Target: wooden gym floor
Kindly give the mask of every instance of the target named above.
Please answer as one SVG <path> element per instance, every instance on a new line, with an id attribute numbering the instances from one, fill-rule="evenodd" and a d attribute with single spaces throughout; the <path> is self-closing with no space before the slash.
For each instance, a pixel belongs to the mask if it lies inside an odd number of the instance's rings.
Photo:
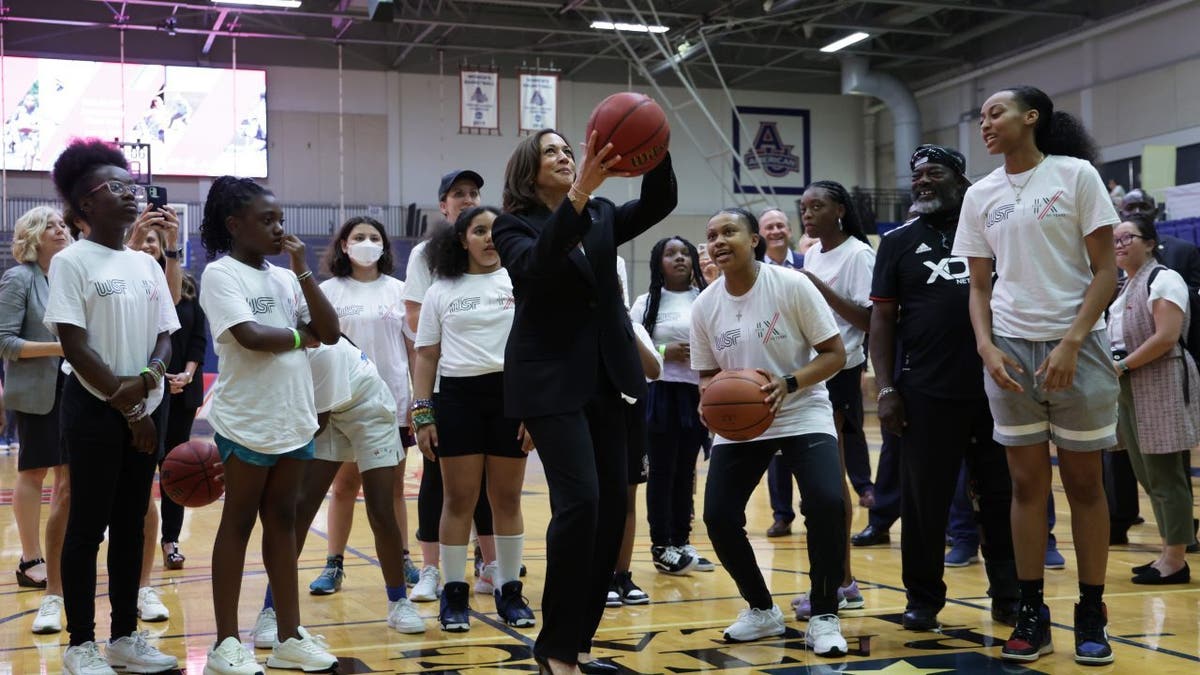
<path id="1" fill-rule="evenodd" d="M 679 578 L 658 574 L 651 565 L 642 499 L 633 568 L 635 580 L 651 595 L 652 604 L 606 610 L 594 655 L 612 658 L 627 673 L 881 673 L 1078 672 L 1085 669 L 1073 663 L 1072 606 L 1078 594 L 1066 499 L 1056 478 L 1059 547 L 1067 559 L 1067 570 L 1046 572 L 1046 595 L 1053 614 L 1055 653 L 1027 667 L 1001 664 L 998 647 L 1011 629 L 991 623 L 982 564 L 945 571 L 951 599 L 941 615 L 941 632 L 907 633 L 898 624 L 905 603 L 900 574 L 899 524 L 893 527 L 891 546 L 853 549 L 854 571 L 867 600 L 866 609 L 841 614 L 852 654 L 842 660 L 823 660 L 804 650 L 803 625 L 789 618 L 787 634 L 779 639 L 742 645 L 724 645 L 720 635 L 744 605 L 724 569 Z M 360 502 L 346 560 L 347 577 L 341 593 L 324 597 L 301 595 L 304 625 L 324 635 L 341 661 L 340 673 L 477 673 L 537 671 L 529 650 L 537 631 L 510 629 L 496 620 L 492 599 L 474 594 L 471 632 L 452 636 L 439 631 L 436 602 L 418 604 L 428 628 L 424 635 L 401 635 L 386 628 L 382 581 L 372 539 Z M 1088 672 L 1196 673 L 1200 667 L 1200 583 L 1158 588 L 1131 585 L 1129 568 L 1155 558 L 1156 528 L 1150 522 L 1130 530 L 1131 545 L 1111 549 L 1106 597 L 1117 663 Z M 200 675 L 214 631 L 210 594 L 209 563 L 220 503 L 187 512 L 181 546 L 188 558 L 185 570 L 167 572 L 158 560 L 151 579 L 172 613 L 169 622 L 142 624 L 166 651 L 179 657 L 186 673 Z M 42 593 L 18 588 L 12 573 L 21 552 L 10 509 L 17 457 L 0 454 L 0 571 L 0 674 L 60 673 L 66 635 L 35 636 L 28 630 Z M 759 487 L 747 510 L 749 534 L 778 605 L 790 617 L 790 599 L 808 588 L 806 538 L 798 521 L 792 536 L 769 540 L 764 535 L 772 520 L 765 487 Z M 524 500 L 529 574 L 524 590 L 536 612 L 540 606 L 548 496 L 536 453 L 529 462 Z M 244 639 L 257 613 L 266 581 L 255 535 L 250 548 L 240 613 Z M 323 509 L 299 562 L 301 584 L 306 585 L 322 568 L 325 552 Z M 411 452 L 407 472 L 410 524 L 415 527 L 415 497 L 421 469 L 420 454 Z M 108 612 L 102 549 L 97 633 L 105 638 Z M 715 560 L 700 522 L 693 543 Z M 871 419 L 872 466 L 877 461 L 878 425 Z M 854 531 L 866 525 L 866 509 L 856 508 Z M 1153 517 L 1143 494 L 1142 516 Z M 700 491 L 708 465 L 700 462 Z"/>

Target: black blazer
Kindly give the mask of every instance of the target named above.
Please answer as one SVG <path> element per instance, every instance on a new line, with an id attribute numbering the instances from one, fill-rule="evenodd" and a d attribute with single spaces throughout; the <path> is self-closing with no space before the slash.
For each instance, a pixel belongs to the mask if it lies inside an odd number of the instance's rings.
<path id="1" fill-rule="evenodd" d="M 199 304 L 197 295 L 196 299 L 183 299 L 175 306 L 181 328 L 171 334 L 172 350 L 171 361 L 166 371 L 170 373 L 180 373 L 185 369 L 187 362 L 194 361 L 199 364 L 192 382 L 185 387 L 181 393 L 172 395 L 171 405 L 194 409 L 201 407 L 203 400 L 203 365 L 207 343 L 205 315 Z"/>
<path id="2" fill-rule="evenodd" d="M 1183 278 L 1188 287 L 1194 292 L 1200 287 L 1200 248 L 1188 241 L 1169 235 L 1160 234 L 1157 251 L 1160 262 L 1167 267 L 1179 273 Z"/>
<path id="3" fill-rule="evenodd" d="M 647 394 L 632 328 L 616 272 L 616 248 L 663 220 L 677 205 L 677 188 L 669 157 L 643 177 L 640 198 L 619 206 L 604 198 L 592 198 L 582 213 L 577 213 L 568 198 L 553 212 L 543 206 L 529 212 L 502 215 L 493 223 L 493 241 L 514 285 L 515 314 L 505 353 L 505 415 L 521 419 L 581 410 L 596 393 L 601 368 L 615 389 L 638 399 Z"/>

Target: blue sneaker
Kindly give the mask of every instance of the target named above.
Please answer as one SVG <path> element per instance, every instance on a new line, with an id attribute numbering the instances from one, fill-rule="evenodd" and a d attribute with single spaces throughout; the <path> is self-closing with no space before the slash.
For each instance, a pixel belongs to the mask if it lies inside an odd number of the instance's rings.
<path id="1" fill-rule="evenodd" d="M 317 578 L 309 584 L 310 593 L 314 595 L 330 595 L 340 590 L 345 576 L 342 561 L 342 556 L 328 556 L 325 567 Z"/>
<path id="2" fill-rule="evenodd" d="M 420 580 L 420 569 L 417 567 L 409 554 L 405 553 L 404 556 L 404 571 L 406 583 L 410 587 L 415 585 Z"/>
<path id="3" fill-rule="evenodd" d="M 967 544 L 960 543 L 954 545 L 945 555 L 943 564 L 947 567 L 965 567 L 980 560 L 977 547 L 973 547 Z"/>
<path id="4" fill-rule="evenodd" d="M 1106 604 L 1102 603 L 1097 607 L 1088 607 L 1082 604 L 1075 604 L 1075 662 L 1084 665 L 1103 665 L 1113 663 L 1114 657 L 1106 632 L 1107 614 Z"/>
<path id="5" fill-rule="evenodd" d="M 450 632 L 466 632 L 470 630 L 469 613 L 469 602 L 470 588 L 466 582 L 451 582 L 444 585 L 440 601 L 439 619 L 443 631 Z"/>
<path id="6" fill-rule="evenodd" d="M 1065 569 L 1065 559 L 1058 550 L 1055 543 L 1048 543 L 1044 560 L 1044 568 L 1052 570 L 1058 570 Z"/>
<path id="7" fill-rule="evenodd" d="M 501 588 L 494 591 L 494 596 L 498 614 L 507 625 L 520 628 L 536 626 L 535 615 L 522 595 L 523 585 L 519 580 L 505 582 Z"/>

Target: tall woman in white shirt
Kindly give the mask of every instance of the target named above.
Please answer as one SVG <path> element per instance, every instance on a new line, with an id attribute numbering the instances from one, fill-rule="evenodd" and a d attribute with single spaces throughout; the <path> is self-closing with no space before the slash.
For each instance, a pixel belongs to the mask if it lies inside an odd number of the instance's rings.
<path id="1" fill-rule="evenodd" d="M 525 534 L 520 503 L 528 446 L 519 440 L 520 421 L 504 416 L 503 389 L 504 349 L 512 324 L 514 309 L 512 284 L 491 239 L 492 224 L 500 212 L 493 207 L 475 207 L 461 213 L 453 228 L 442 231 L 432 239 L 428 249 L 435 280 L 424 297 L 417 335 L 412 414 L 419 446 L 427 460 L 441 463 L 444 494 L 439 536 L 444 583 L 439 616 L 443 630 L 453 632 L 469 631 L 468 604 L 470 589 L 465 580 L 468 537 L 484 474 L 492 508 L 498 566 L 493 579 L 495 604 L 502 621 L 513 627 L 535 626 L 535 616 L 523 598 L 519 572 Z M 434 379 L 441 374 L 438 398 L 433 398 Z"/>
<path id="2" fill-rule="evenodd" d="M 1023 86 L 996 92 L 985 101 L 980 112 L 980 132 L 990 154 L 1003 155 L 1004 164 L 972 185 L 965 194 L 952 254 L 969 259 L 970 311 L 978 349 L 986 371 L 985 384 L 995 423 L 994 439 L 1005 446 L 1013 484 L 1012 526 L 1021 600 L 1017 626 L 1001 653 L 1006 660 L 1029 662 L 1052 650 L 1050 609 L 1043 602 L 1043 564 L 1047 541 L 1046 500 L 1051 488 L 1050 440 L 1056 445 L 1060 476 L 1070 505 L 1079 572 L 1080 600 L 1075 609 L 1075 660 L 1085 664 L 1106 664 L 1114 659 L 1105 630 L 1107 619 L 1103 598 L 1110 523 L 1102 479 L 1101 450 L 1116 446 L 1117 383 L 1102 315 L 1117 286 L 1111 229 L 1119 220 L 1095 166 L 1096 147 L 1078 120 L 1055 109 L 1044 91 Z"/>
<path id="3" fill-rule="evenodd" d="M 378 221 L 365 215 L 347 219 L 331 243 L 326 255 L 326 264 L 332 276 L 319 286 L 337 312 L 341 331 L 373 361 L 395 399 L 402 447 L 407 448 L 413 444 L 408 430 L 406 413 L 410 399 L 409 366 L 403 336 L 405 309 L 403 297 L 405 283 L 391 276 L 394 268 L 393 253 L 384 226 Z M 363 480 L 356 462 L 344 462 L 333 482 L 327 514 L 327 555 L 325 568 L 309 586 L 310 592 L 317 595 L 330 594 L 340 589 L 344 577 L 343 559 L 353 521 L 354 505 Z M 411 563 L 407 557 L 408 543 L 407 510 L 404 498 L 405 457 L 402 451 L 400 462 L 391 474 L 394 509 L 401 536 L 401 544 L 406 554 L 406 573 Z M 383 494 L 384 486 L 375 485 L 374 492 Z"/>

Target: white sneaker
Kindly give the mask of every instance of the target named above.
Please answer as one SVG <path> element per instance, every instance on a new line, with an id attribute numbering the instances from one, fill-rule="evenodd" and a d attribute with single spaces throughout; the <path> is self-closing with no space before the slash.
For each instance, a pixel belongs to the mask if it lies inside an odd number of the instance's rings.
<path id="1" fill-rule="evenodd" d="M 440 595 L 440 570 L 435 566 L 425 566 L 421 571 L 420 579 L 414 587 L 409 595 L 409 599 L 415 602 L 429 602 L 437 600 Z"/>
<path id="2" fill-rule="evenodd" d="M 108 662 L 113 668 L 133 673 L 155 673 L 178 669 L 178 661 L 176 657 L 163 653 L 147 641 L 147 632 L 134 632 L 133 634 L 109 642 L 106 652 Z"/>
<path id="3" fill-rule="evenodd" d="M 117 675 L 102 655 L 98 645 L 94 642 L 89 641 L 79 645 L 68 647 L 63 656 L 63 665 L 65 673 L 69 675 Z"/>
<path id="4" fill-rule="evenodd" d="M 724 631 L 724 639 L 728 642 L 744 642 L 782 635 L 785 631 L 784 618 L 778 606 L 773 605 L 770 610 L 747 608 L 740 612 L 737 620 Z"/>
<path id="5" fill-rule="evenodd" d="M 162 601 L 155 588 L 149 587 L 139 588 L 138 595 L 137 609 L 139 619 L 149 622 L 165 621 L 169 619 L 170 615 L 169 611 Z"/>
<path id="6" fill-rule="evenodd" d="M 273 608 L 264 608 L 259 614 L 256 620 L 252 633 L 252 638 L 253 644 L 256 649 L 271 649 L 277 641 L 277 625 L 275 612 Z"/>
<path id="7" fill-rule="evenodd" d="M 32 632 L 36 634 L 48 634 L 60 632 L 63 628 L 61 619 L 63 607 L 63 600 L 61 596 L 48 594 L 42 598 L 38 612 L 34 619 L 32 626 Z"/>
<path id="8" fill-rule="evenodd" d="M 263 675 L 263 671 L 256 661 L 253 653 L 234 637 L 227 637 L 218 645 L 208 651 L 206 664 L 202 675 Z"/>
<path id="9" fill-rule="evenodd" d="M 337 666 L 337 658 L 325 650 L 325 644 L 322 636 L 312 636 L 304 627 L 298 627 L 299 638 L 290 638 L 282 643 L 277 643 L 273 646 L 272 653 L 267 662 L 268 667 L 275 668 L 301 670 L 305 672 L 326 672 Z"/>
<path id="10" fill-rule="evenodd" d="M 498 564 L 495 560 L 483 566 L 477 579 L 474 585 L 474 589 L 475 593 L 491 596 L 496 589 L 494 582 L 498 568 Z"/>
<path id="11" fill-rule="evenodd" d="M 837 657 L 846 655 L 848 651 L 847 643 L 840 630 L 840 621 L 835 614 L 826 614 L 812 617 L 805 635 L 806 644 L 819 656 Z"/>
<path id="12" fill-rule="evenodd" d="M 687 544 L 681 547 L 682 551 L 693 558 L 696 562 L 695 570 L 702 572 L 711 572 L 715 570 L 715 564 L 708 559 L 701 556 L 693 545 Z"/>
<path id="13" fill-rule="evenodd" d="M 389 609 L 387 622 L 389 627 L 401 633 L 412 634 L 425 633 L 425 625 L 414 604 L 407 598 L 403 598 L 398 601 L 389 603 Z"/>

